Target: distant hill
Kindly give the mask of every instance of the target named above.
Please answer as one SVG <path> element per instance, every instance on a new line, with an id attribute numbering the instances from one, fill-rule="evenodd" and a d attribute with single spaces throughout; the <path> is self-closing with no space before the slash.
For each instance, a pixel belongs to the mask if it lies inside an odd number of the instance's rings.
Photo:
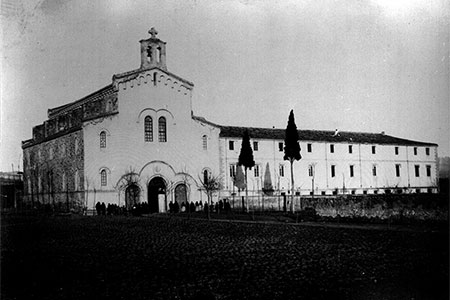
<path id="1" fill-rule="evenodd" d="M 439 160 L 439 178 L 449 178 L 450 176 L 450 157 L 440 157 Z"/>

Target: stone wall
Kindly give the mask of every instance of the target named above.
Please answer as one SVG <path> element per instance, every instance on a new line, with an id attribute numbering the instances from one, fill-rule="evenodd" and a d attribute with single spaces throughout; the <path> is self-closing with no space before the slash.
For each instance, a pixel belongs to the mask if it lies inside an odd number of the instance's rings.
<path id="1" fill-rule="evenodd" d="M 84 205 L 84 151 L 83 134 L 82 129 L 68 134 L 63 135 L 51 140 L 33 145 L 24 149 L 24 191 L 25 201 L 34 206 L 42 204 L 51 204 L 55 209 L 68 210 L 80 210 Z"/>
<path id="2" fill-rule="evenodd" d="M 382 194 L 382 195 L 336 196 L 302 197 L 294 196 L 294 205 L 295 211 L 300 211 L 300 200 L 303 209 L 309 208 L 313 208 L 316 212 L 318 216 L 328 218 L 356 218 L 387 220 L 423 220 L 444 221 L 448 220 L 448 195 L 432 194 L 404 194 L 398 195 L 394 194 L 390 195 Z M 245 199 L 245 193 L 242 192 L 233 197 L 219 197 L 222 199 L 226 198 L 230 203 L 232 208 L 237 209 L 242 209 L 242 198 L 244 198 L 245 207 L 249 207 L 250 211 L 283 211 L 286 204 L 286 211 L 290 211 L 290 195 L 284 196 L 280 195 L 274 196 L 249 196 L 248 203 Z"/>
<path id="3" fill-rule="evenodd" d="M 405 194 L 401 195 L 379 195 L 351 196 L 308 198 L 302 199 L 302 207 L 313 207 L 319 216 L 327 217 L 368 218 L 374 218 L 382 220 L 410 219 L 419 220 L 430 220 L 441 221 L 448 220 L 448 200 L 441 195 L 437 194 Z"/>

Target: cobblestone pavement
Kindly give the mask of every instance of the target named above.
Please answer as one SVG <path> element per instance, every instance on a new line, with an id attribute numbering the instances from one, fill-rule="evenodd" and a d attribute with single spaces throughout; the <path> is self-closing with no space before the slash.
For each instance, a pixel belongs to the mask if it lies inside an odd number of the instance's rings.
<path id="1" fill-rule="evenodd" d="M 7 217 L 2 219 L 1 252 L 1 299 L 85 299 L 90 298 L 145 299 L 448 299 L 448 232 L 424 232 L 380 230 L 254 223 L 213 222 L 175 218 L 121 217 L 29 217 Z"/>

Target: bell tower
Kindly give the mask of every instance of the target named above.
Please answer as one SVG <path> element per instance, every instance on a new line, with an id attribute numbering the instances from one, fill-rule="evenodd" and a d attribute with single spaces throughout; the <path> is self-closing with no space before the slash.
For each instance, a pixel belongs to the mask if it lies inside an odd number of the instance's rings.
<path id="1" fill-rule="evenodd" d="M 167 71 L 166 60 L 166 42 L 159 39 L 156 36 L 158 33 L 153 26 L 149 31 L 149 34 L 152 36 L 148 39 L 144 40 L 140 40 L 141 48 L 141 69 L 145 69 L 155 67 L 157 67 L 163 70 Z"/>

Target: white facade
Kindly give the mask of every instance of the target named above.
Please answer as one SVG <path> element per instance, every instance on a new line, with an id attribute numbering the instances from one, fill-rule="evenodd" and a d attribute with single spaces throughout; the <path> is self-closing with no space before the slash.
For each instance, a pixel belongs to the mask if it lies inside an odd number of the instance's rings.
<path id="1" fill-rule="evenodd" d="M 248 188 L 251 195 L 261 194 L 267 165 L 270 170 L 272 186 L 275 194 L 290 194 L 290 163 L 283 159 L 283 146 L 284 130 L 220 126 L 192 114 L 192 98 L 193 84 L 167 71 L 164 42 L 156 38 L 156 32 L 152 30 L 150 39 L 141 41 L 141 65 L 139 69 L 113 76 L 112 84 L 84 98 L 64 106 L 49 110 L 49 120 L 33 129 L 33 139 L 23 142 L 24 157 L 29 157 L 29 153 L 42 150 L 40 145 L 69 136 L 64 132 L 78 132 L 76 138 L 81 139 L 83 153 L 77 163 L 75 180 L 84 187 L 84 201 L 90 210 L 98 202 L 112 203 L 120 206 L 129 204 L 126 175 L 132 174 L 139 192 L 133 202 L 147 202 L 152 205 L 152 211 L 166 212 L 169 201 L 206 201 L 206 194 L 200 189 L 202 176 L 206 172 L 222 179 L 223 189 L 215 197 L 228 197 L 237 191 L 232 182 L 240 151 L 243 131 L 249 130 L 256 168 L 248 171 Z M 408 192 L 437 192 L 437 145 L 400 139 L 382 134 L 369 134 L 345 132 L 299 131 L 302 160 L 294 163 L 295 194 L 305 195 L 362 194 Z M 81 122 L 65 121 L 81 115 Z M 79 184 L 75 184 L 77 193 L 83 192 L 78 190 Z"/>
<path id="2" fill-rule="evenodd" d="M 90 205 L 98 201 L 108 203 L 113 202 L 120 205 L 125 203 L 125 195 L 123 190 L 118 189 L 122 176 L 131 170 L 139 174 L 141 191 L 140 196 L 141 203 L 148 200 L 148 183 L 155 177 L 161 177 L 166 185 L 166 202 L 175 201 L 175 189 L 178 184 L 186 184 L 190 197 L 199 201 L 202 197 L 199 191 L 200 184 L 199 177 L 205 169 L 214 174 L 219 173 L 217 156 L 219 129 L 211 126 L 206 126 L 194 121 L 191 116 L 191 106 L 192 86 L 184 86 L 175 78 L 160 69 L 153 69 L 140 73 L 136 79 L 124 79 L 118 85 L 119 113 L 101 121 L 95 120 L 89 122 L 84 126 L 85 150 L 85 170 L 86 182 L 85 189 L 90 191 L 88 197 L 93 201 Z M 145 141 L 145 117 L 150 117 L 152 121 L 152 141 Z M 161 117 L 166 119 L 166 138 L 164 142 L 159 139 L 159 129 L 158 122 Z M 100 132 L 106 132 L 106 147 L 100 148 Z M 102 186 L 100 173 L 105 169 L 107 173 L 107 184 Z M 203 136 L 207 137 L 207 146 L 204 150 Z M 153 74 L 157 75 L 157 83 L 152 82 Z M 161 207 L 159 211 L 164 211 L 166 207 Z M 95 196 L 92 188 L 96 187 Z"/>
<path id="3" fill-rule="evenodd" d="M 294 189 L 301 195 L 310 195 L 314 191 L 314 195 L 355 194 L 430 192 L 437 192 L 437 145 L 416 146 L 344 143 L 335 143 L 315 141 L 300 141 L 302 160 L 294 162 Z M 279 145 L 283 143 L 282 139 L 275 140 L 251 139 L 251 145 L 258 142 L 258 151 L 253 151 L 255 163 L 259 166 L 259 174 L 255 174 L 254 170 L 248 171 L 248 189 L 258 194 L 264 182 L 265 167 L 269 164 L 274 190 L 280 193 L 290 194 L 291 175 L 289 162 L 283 160 L 284 152 L 280 150 Z M 240 138 L 221 138 L 221 146 L 224 150 L 221 158 L 222 164 L 222 169 L 226 170 L 226 189 L 233 191 L 233 180 L 230 165 L 237 165 L 241 143 Z M 229 150 L 229 141 L 234 141 L 235 150 Z M 416 177 L 416 166 L 419 166 L 419 173 Z M 376 153 L 371 153 L 374 146 Z M 352 154 L 348 152 L 350 145 Z M 334 152 L 330 151 L 333 144 Z M 418 150 L 414 155 L 414 148 Z M 280 172 L 280 168 L 284 169 L 284 172 Z"/>

